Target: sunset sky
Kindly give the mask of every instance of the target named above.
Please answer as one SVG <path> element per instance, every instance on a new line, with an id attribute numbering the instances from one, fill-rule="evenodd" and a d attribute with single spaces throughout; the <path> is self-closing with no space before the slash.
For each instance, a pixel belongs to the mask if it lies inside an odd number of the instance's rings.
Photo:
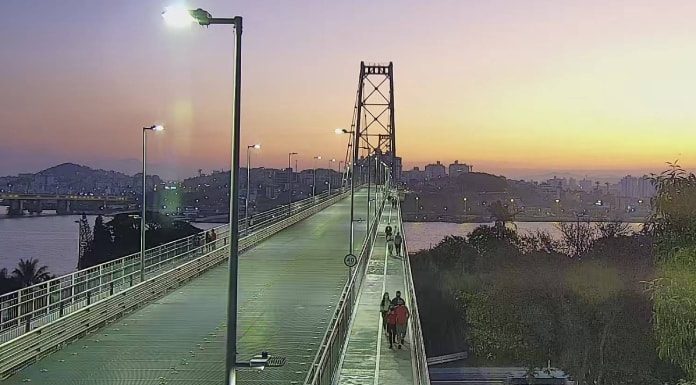
<path id="1" fill-rule="evenodd" d="M 474 165 L 474 170 L 514 176 L 566 171 L 589 173 L 659 171 L 666 161 L 678 160 L 690 169 L 696 162 L 696 1 L 492 0 L 487 1 L 361 0 L 339 1 L 191 0 L 183 4 L 206 9 L 218 17 L 244 16 L 243 145 L 259 142 L 264 146 L 253 158 L 256 165 L 284 167 L 289 151 L 300 152 L 300 168 L 310 167 L 313 155 L 343 159 L 347 138 L 333 134 L 334 128 L 350 126 L 360 61 L 394 62 L 395 78 L 397 147 L 407 168 L 439 160 L 447 164 L 456 159 Z M 151 170 L 169 178 L 190 176 L 194 171 L 228 168 L 232 93 L 233 28 L 228 26 L 170 28 L 159 15 L 164 7 L 182 1 L 118 0 L 2 0 L 0 31 L 0 175 L 32 172 L 66 161 L 136 173 L 140 164 L 141 126 L 163 122 L 168 130 L 149 137 Z"/>

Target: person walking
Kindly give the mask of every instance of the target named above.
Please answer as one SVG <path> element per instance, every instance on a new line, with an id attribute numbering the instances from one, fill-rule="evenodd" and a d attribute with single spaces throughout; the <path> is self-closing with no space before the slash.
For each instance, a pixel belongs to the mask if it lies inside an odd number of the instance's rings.
<path id="1" fill-rule="evenodd" d="M 391 237 L 392 235 L 393 230 L 391 226 L 389 225 L 388 224 L 385 228 L 385 235 L 387 238 L 387 239 Z"/>
<path id="2" fill-rule="evenodd" d="M 383 330 L 388 336 L 387 319 L 387 318 L 391 304 L 391 301 L 389 297 L 389 293 L 385 292 L 380 303 L 380 311 L 382 318 Z"/>
<path id="3" fill-rule="evenodd" d="M 400 233 L 401 232 L 397 232 L 395 237 L 394 240 L 396 251 L 397 258 L 401 256 L 401 248 L 403 241 L 403 239 Z"/>
<path id="4" fill-rule="evenodd" d="M 397 343 L 396 321 L 397 320 L 396 315 L 394 311 L 394 307 L 390 305 L 390 309 L 387 315 L 387 327 L 389 342 L 389 348 L 393 350 L 393 345 L 396 341 Z"/>
<path id="5" fill-rule="evenodd" d="M 211 243 L 212 243 L 211 246 L 212 250 L 215 250 L 216 246 L 217 235 L 215 231 L 215 229 L 211 229 L 211 235 L 210 233 Z"/>
<path id="6" fill-rule="evenodd" d="M 210 232 L 206 232 L 205 235 L 205 243 L 206 247 L 205 248 L 206 252 L 209 251 L 210 251 L 210 243 L 212 239 L 211 233 Z"/>
<path id="7" fill-rule="evenodd" d="M 403 298 L 401 297 L 401 293 L 400 291 L 396 291 L 395 296 L 391 301 L 392 306 L 397 306 L 401 304 L 405 304 L 405 302 Z"/>
<path id="8" fill-rule="evenodd" d="M 394 252 L 394 239 L 390 236 L 388 236 L 386 242 L 387 240 L 387 247 L 389 255 L 389 257 L 392 257 Z"/>
<path id="9" fill-rule="evenodd" d="M 398 349 L 401 349 L 405 339 L 407 322 L 410 314 L 406 305 L 402 304 L 396 306 L 393 311 L 395 315 L 396 342 L 398 345 Z"/>

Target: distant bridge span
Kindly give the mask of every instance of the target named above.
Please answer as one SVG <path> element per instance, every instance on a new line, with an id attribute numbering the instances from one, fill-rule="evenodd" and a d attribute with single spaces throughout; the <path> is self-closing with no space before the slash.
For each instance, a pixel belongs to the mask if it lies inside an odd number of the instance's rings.
<path id="1" fill-rule="evenodd" d="M 40 213 L 45 209 L 54 210 L 59 214 L 70 214 L 81 210 L 72 207 L 74 203 L 81 206 L 79 207 L 99 205 L 105 206 L 110 205 L 127 205 L 132 202 L 130 198 L 123 196 L 101 195 L 61 194 L 43 194 L 21 193 L 0 193 L 0 206 L 9 206 L 8 214 L 12 216 L 19 216 L 23 215 L 25 210 L 31 213 Z"/>

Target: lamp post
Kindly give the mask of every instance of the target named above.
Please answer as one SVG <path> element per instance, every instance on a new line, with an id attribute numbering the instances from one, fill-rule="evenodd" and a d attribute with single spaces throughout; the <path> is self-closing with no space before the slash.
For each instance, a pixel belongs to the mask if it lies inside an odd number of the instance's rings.
<path id="1" fill-rule="evenodd" d="M 328 194 L 330 197 L 331 193 L 331 188 L 332 176 L 333 168 L 332 163 L 335 163 L 337 159 L 333 158 L 331 159 L 330 159 L 328 163 L 329 167 L 328 174 Z"/>
<path id="2" fill-rule="evenodd" d="M 146 209 L 146 172 L 147 150 L 147 137 L 146 133 L 149 131 L 153 131 L 158 132 L 164 130 L 164 127 L 160 125 L 154 125 L 142 128 L 142 196 L 141 209 L 140 232 L 140 281 L 143 282 L 145 278 L 145 227 L 146 223 L 145 219 Z"/>
<path id="3" fill-rule="evenodd" d="M 464 213 L 466 216 L 467 210 L 467 197 L 465 197 L 463 198 L 464 206 Z"/>
<path id="4" fill-rule="evenodd" d="M 238 251 L 238 230 L 239 204 L 238 200 L 239 186 L 237 182 L 239 178 L 239 169 L 238 165 L 240 152 L 241 72 L 242 55 L 241 44 L 243 20 L 241 16 L 236 16 L 232 18 L 213 18 L 210 13 L 202 9 L 189 10 L 179 7 L 168 7 L 162 14 L 164 18 L 169 24 L 183 26 L 197 23 L 202 26 L 208 26 L 214 24 L 234 25 L 235 34 L 234 94 L 232 135 L 231 142 L 230 201 L 229 230 L 229 278 L 227 316 L 226 363 L 226 383 L 232 385 L 236 384 L 236 359 L 237 317 Z"/>
<path id="5" fill-rule="evenodd" d="M 298 153 L 296 152 L 290 152 L 288 155 L 288 181 L 289 185 L 288 190 L 288 218 L 291 214 L 292 190 L 293 183 L 292 180 L 292 174 L 291 159 L 292 155 L 298 155 Z"/>
<path id="6" fill-rule="evenodd" d="M 260 149 L 262 145 L 258 144 L 253 145 L 248 145 L 247 148 L 247 187 L 245 205 L 245 212 L 246 234 L 250 233 L 249 232 L 250 223 L 249 210 L 250 188 L 251 181 L 250 180 L 250 149 Z"/>
<path id="7" fill-rule="evenodd" d="M 315 197 L 316 193 L 316 176 L 317 164 L 317 160 L 321 160 L 321 156 L 315 156 L 313 157 L 314 161 L 313 170 L 313 175 L 312 196 Z"/>
<path id="8" fill-rule="evenodd" d="M 352 254 L 354 246 L 354 206 L 355 185 L 357 182 L 356 171 L 358 152 L 358 139 L 357 130 L 350 131 L 342 128 L 337 128 L 334 132 L 338 135 L 349 134 L 354 135 L 353 142 L 353 153 L 351 159 L 351 165 L 350 169 L 351 177 L 351 195 L 350 218 L 350 232 L 348 253 Z M 356 127 L 360 127 L 360 115 L 358 114 Z M 350 280 L 351 272 L 352 268 L 348 267 L 348 280 Z M 362 98 L 362 88 L 360 88 L 358 98 Z M 361 167 L 361 177 L 362 175 L 362 164 Z M 345 166 L 347 169 L 347 162 Z"/>

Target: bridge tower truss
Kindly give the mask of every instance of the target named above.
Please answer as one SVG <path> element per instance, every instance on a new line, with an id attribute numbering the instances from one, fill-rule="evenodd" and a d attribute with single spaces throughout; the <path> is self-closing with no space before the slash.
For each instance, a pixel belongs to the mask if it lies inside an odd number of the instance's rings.
<path id="1" fill-rule="evenodd" d="M 372 157 L 377 157 L 391 167 L 392 179 L 396 181 L 396 171 L 395 162 L 396 152 L 395 129 L 393 63 L 383 64 L 367 64 L 361 61 L 357 93 L 351 128 L 352 133 L 348 151 L 346 155 L 354 166 L 359 166 L 360 159 L 368 159 Z"/>

